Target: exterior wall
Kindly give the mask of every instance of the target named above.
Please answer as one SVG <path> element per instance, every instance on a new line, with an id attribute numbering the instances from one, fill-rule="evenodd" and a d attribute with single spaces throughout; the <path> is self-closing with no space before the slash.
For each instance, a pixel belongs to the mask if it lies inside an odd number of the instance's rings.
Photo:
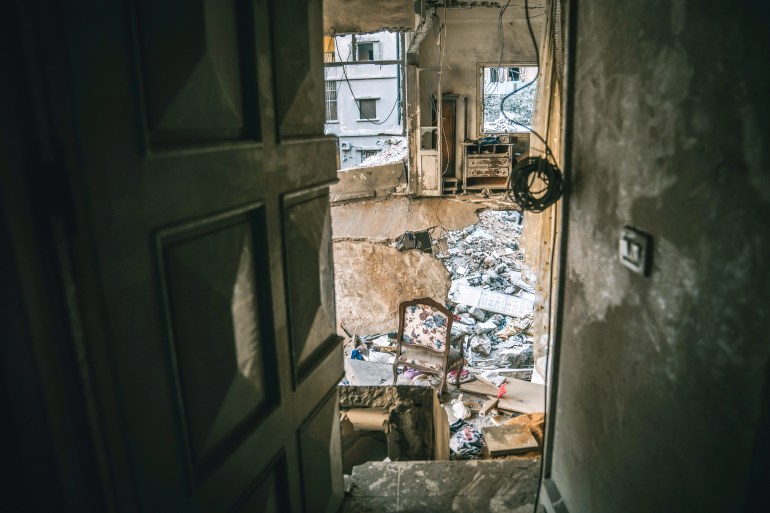
<path id="1" fill-rule="evenodd" d="M 767 511 L 770 350 L 770 276 L 767 263 L 770 247 L 770 152 L 766 143 L 770 138 L 770 69 L 764 64 L 770 43 L 770 14 L 765 4 L 706 0 L 657 2 L 596 0 L 576 3 L 575 51 L 568 56 L 575 83 L 567 98 L 574 107 L 571 145 L 562 335 L 559 341 L 558 389 L 551 475 L 568 511 L 597 513 L 671 511 L 715 512 Z M 637 275 L 618 263 L 618 235 L 625 224 L 651 233 L 654 247 L 650 277 Z"/>
<path id="2" fill-rule="evenodd" d="M 325 66 L 325 81 L 336 81 L 338 119 L 325 125 L 325 133 L 338 136 L 340 144 L 340 156 L 341 170 L 360 164 L 362 150 L 379 150 L 386 140 L 403 135 L 403 125 L 401 105 L 399 101 L 399 91 L 400 87 L 398 65 L 394 64 L 388 65 L 366 64 L 356 62 L 352 44 L 352 35 L 336 36 L 334 58 L 336 62 L 351 62 L 345 66 Z M 397 60 L 400 34 L 395 32 L 381 32 L 373 34 L 356 34 L 356 41 L 361 42 L 372 41 L 381 44 L 381 56 L 378 60 Z M 377 117 L 371 122 L 362 118 L 355 99 L 377 99 Z"/>

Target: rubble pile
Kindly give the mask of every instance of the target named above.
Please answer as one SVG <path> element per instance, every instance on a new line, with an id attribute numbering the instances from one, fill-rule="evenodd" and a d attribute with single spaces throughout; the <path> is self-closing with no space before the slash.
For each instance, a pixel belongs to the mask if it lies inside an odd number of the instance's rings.
<path id="1" fill-rule="evenodd" d="M 460 230 L 446 232 L 446 251 L 436 256 L 442 259 L 452 278 L 452 291 L 449 298 L 449 305 L 455 316 L 452 332 L 452 341 L 463 341 L 469 366 L 487 370 L 497 369 L 497 376 L 510 376 L 522 379 L 531 379 L 531 369 L 534 365 L 531 327 L 533 322 L 532 307 L 534 303 L 534 276 L 522 270 L 523 252 L 518 246 L 523 224 L 521 214 L 516 211 L 489 211 L 479 213 L 480 222 Z M 527 313 L 519 316 L 505 315 L 463 303 L 461 298 L 454 293 L 461 285 L 500 293 L 517 298 L 523 304 L 528 304 Z M 503 378 L 499 377 L 490 381 L 496 382 Z"/>
<path id="2" fill-rule="evenodd" d="M 521 280 L 522 262 L 525 257 L 518 244 L 523 225 L 521 214 L 516 211 L 484 211 L 479 214 L 480 222 L 460 230 L 446 232 L 445 236 L 447 247 L 446 253 L 437 255 L 443 261 L 453 280 L 465 279 L 471 286 L 479 286 L 512 295 L 520 289 L 532 294 L 532 287 Z"/>
<path id="3" fill-rule="evenodd" d="M 446 231 L 436 239 L 436 230 L 431 230 L 430 248 L 423 248 L 442 261 L 451 276 L 452 286 L 445 303 L 454 316 L 450 337 L 452 347 L 463 349 L 466 360 L 465 368 L 458 381 L 457 370 L 449 375 L 450 393 L 455 399 L 444 404 L 451 427 L 451 459 L 480 458 L 485 441 L 481 430 L 488 426 L 501 426 L 514 415 L 533 410 L 522 409 L 523 401 L 511 401 L 505 387 L 517 389 L 517 394 L 522 394 L 523 381 L 531 381 L 534 364 L 532 323 L 535 297 L 534 275 L 523 267 L 524 254 L 519 245 L 522 228 L 522 218 L 520 212 L 487 210 L 479 214 L 479 223 L 458 230 Z M 384 371 L 376 376 L 358 376 L 350 363 L 346 364 L 346 377 L 341 384 L 360 384 L 371 378 L 373 384 L 392 384 L 391 371 L 397 348 L 396 333 L 350 335 L 345 346 L 345 359 L 362 360 L 373 364 L 356 363 L 362 373 L 365 365 L 382 365 Z M 415 369 L 400 367 L 397 383 L 437 387 L 441 378 Z M 487 399 L 464 399 L 461 390 Z M 527 388 L 541 386 L 527 383 Z M 414 250 L 400 246 L 401 251 Z"/>

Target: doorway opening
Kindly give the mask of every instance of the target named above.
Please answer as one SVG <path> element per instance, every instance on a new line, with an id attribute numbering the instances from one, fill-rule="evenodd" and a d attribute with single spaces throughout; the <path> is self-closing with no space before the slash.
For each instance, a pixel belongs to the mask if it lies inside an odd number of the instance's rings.
<path id="1" fill-rule="evenodd" d="M 338 333 L 344 340 L 345 376 L 340 384 L 348 400 L 357 386 L 365 397 L 375 388 L 398 386 L 433 389 L 438 403 L 430 429 L 425 427 L 425 444 L 430 446 L 436 465 L 453 465 L 465 461 L 528 461 L 527 476 L 516 476 L 533 502 L 536 494 L 543 442 L 552 275 L 557 217 L 555 210 L 539 214 L 524 212 L 510 195 L 510 176 L 518 161 L 543 152 L 539 131 L 550 135 L 558 130 L 542 130 L 559 104 L 553 104 L 552 67 L 537 57 L 532 34 L 543 37 L 546 2 L 530 2 L 528 10 L 505 2 L 502 6 L 439 5 L 435 2 L 420 2 L 414 29 L 399 33 L 398 63 L 389 62 L 382 32 L 327 36 L 325 45 L 348 63 L 325 77 L 338 76 L 337 102 L 345 89 L 353 94 L 349 104 L 362 128 L 383 119 L 382 93 L 346 79 L 367 76 L 353 66 L 371 66 L 378 56 L 386 62 L 377 67 L 398 66 L 401 79 L 397 109 L 403 122 L 401 148 L 394 159 L 381 159 L 345 140 L 327 105 L 327 132 L 340 136 L 339 182 L 330 189 Z M 355 447 L 345 464 L 356 482 L 356 472 L 390 472 L 381 464 L 384 458 L 401 464 L 410 460 L 407 449 L 400 446 L 398 459 L 393 461 L 394 433 L 410 437 L 413 421 L 391 415 L 400 404 L 371 399 L 368 422 L 350 421 L 367 402 L 342 403 L 343 447 Z M 446 336 L 449 348 L 462 354 L 463 368 L 452 368 L 447 376 L 406 364 L 397 366 L 402 356 L 399 339 L 403 342 L 401 303 L 427 297 L 447 308 L 452 321 Z M 516 443 L 497 434 L 515 432 L 523 436 Z M 377 435 L 350 429 L 356 422 Z M 352 158 L 358 148 L 368 160 Z M 405 466 L 397 472 L 412 472 Z"/>

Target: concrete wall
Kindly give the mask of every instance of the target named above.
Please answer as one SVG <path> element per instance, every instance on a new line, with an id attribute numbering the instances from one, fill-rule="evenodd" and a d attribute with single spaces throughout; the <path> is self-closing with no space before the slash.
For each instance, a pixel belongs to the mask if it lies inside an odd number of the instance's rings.
<path id="1" fill-rule="evenodd" d="M 386 29 L 396 30 L 413 29 L 415 25 L 415 6 L 413 0 L 325 0 L 323 9 L 324 25 L 324 33 L 329 35 L 347 33 L 373 32 Z"/>
<path id="2" fill-rule="evenodd" d="M 477 71 L 477 64 L 482 63 L 497 64 L 500 59 L 500 44 L 497 28 L 500 9 L 485 7 L 437 10 L 440 21 L 434 22 L 433 28 L 427 35 L 420 48 L 420 68 L 439 68 L 441 61 L 441 48 L 436 45 L 440 27 L 446 23 L 446 31 L 440 30 L 444 62 L 441 84 L 443 93 L 453 93 L 467 97 L 467 132 L 470 139 L 478 138 L 477 99 L 480 80 Z M 535 62 L 535 54 L 524 15 L 523 2 L 518 2 L 521 6 L 512 4 L 505 12 L 503 19 L 504 37 L 502 63 L 530 64 Z M 427 95 L 436 91 L 437 74 L 433 72 L 422 72 L 419 85 L 421 126 L 429 126 L 431 122 L 431 107 Z M 530 4 L 530 14 L 535 37 L 539 39 L 543 25 L 543 2 L 533 0 Z"/>
<path id="3" fill-rule="evenodd" d="M 394 163 L 373 167 L 359 168 L 344 172 L 338 172 L 338 182 L 330 187 L 330 202 L 336 202 L 390 194 L 400 185 L 406 185 L 406 165 L 402 160 Z"/>
<path id="4" fill-rule="evenodd" d="M 761 511 L 745 505 L 749 493 L 766 493 L 767 468 L 767 443 L 759 453 L 756 449 L 767 436 L 768 309 L 770 286 L 767 258 L 770 253 L 770 160 L 767 142 L 770 138 L 770 70 L 766 63 L 770 17 L 761 3 L 702 1 L 595 0 L 578 4 L 576 30 L 574 113 L 571 189 L 569 201 L 565 295 L 552 475 L 570 512 Z M 628 223 L 652 234 L 655 246 L 651 276 L 645 279 L 618 264 L 618 230 Z"/>

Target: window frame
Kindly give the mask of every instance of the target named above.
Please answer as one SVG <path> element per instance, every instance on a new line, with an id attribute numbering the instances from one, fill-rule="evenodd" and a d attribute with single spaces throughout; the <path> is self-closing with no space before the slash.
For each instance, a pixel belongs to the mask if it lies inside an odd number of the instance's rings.
<path id="1" fill-rule="evenodd" d="M 363 163 L 367 159 L 380 153 L 382 151 L 379 149 L 369 149 L 363 148 L 358 150 L 359 152 L 359 164 Z"/>
<path id="2" fill-rule="evenodd" d="M 358 114 L 359 116 L 358 121 L 361 122 L 378 121 L 377 112 L 377 103 L 380 98 L 376 97 L 366 97 L 364 98 L 356 98 Z M 369 101 L 373 102 L 374 108 L 374 117 L 364 117 L 364 112 L 361 103 L 365 101 Z"/>
<path id="3" fill-rule="evenodd" d="M 476 127 L 478 136 L 506 134 L 527 134 L 531 132 L 517 126 L 517 130 L 511 131 L 484 131 L 484 69 L 489 68 L 518 68 L 533 67 L 537 68 L 537 76 L 539 76 L 540 69 L 538 63 L 533 61 L 505 61 L 501 62 L 477 62 L 476 107 Z M 537 104 L 538 98 L 536 93 L 533 102 L 533 109 Z M 537 88 L 538 85 L 536 81 L 531 87 Z"/>
<path id="4" fill-rule="evenodd" d="M 356 39 L 354 46 L 354 62 L 376 62 L 382 59 L 382 46 L 380 40 L 364 40 Z M 372 45 L 371 55 L 373 57 L 370 59 L 360 59 L 359 45 L 370 44 Z"/>
<path id="5" fill-rule="evenodd" d="M 338 84 L 338 80 L 325 80 L 325 123 L 332 123 L 339 122 L 339 107 Z M 335 117 L 332 119 L 329 118 L 329 108 L 333 100 Z M 334 99 L 330 100 L 330 92 L 334 92 Z M 333 84 L 333 88 L 329 89 L 329 84 Z"/>

